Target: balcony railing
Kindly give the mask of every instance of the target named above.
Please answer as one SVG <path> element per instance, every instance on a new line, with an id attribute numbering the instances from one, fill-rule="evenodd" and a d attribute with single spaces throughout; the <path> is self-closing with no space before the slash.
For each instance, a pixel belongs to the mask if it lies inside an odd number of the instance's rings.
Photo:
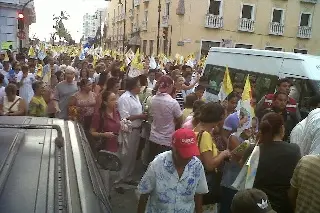
<path id="1" fill-rule="evenodd" d="M 134 10 L 133 9 L 129 9 L 129 10 L 128 14 L 129 18 L 133 18 L 134 16 Z"/>
<path id="2" fill-rule="evenodd" d="M 276 22 L 271 22 L 269 26 L 269 34 L 272 35 L 283 35 L 284 33 L 284 25 L 280 23 Z"/>
<path id="3" fill-rule="evenodd" d="M 315 4 L 318 3 L 318 0 L 299 0 L 302 2 Z"/>
<path id="4" fill-rule="evenodd" d="M 123 35 L 119 34 L 121 35 L 118 35 L 118 41 L 122 41 L 123 39 Z"/>
<path id="5" fill-rule="evenodd" d="M 123 21 L 125 18 L 125 14 L 123 13 L 122 12 L 119 16 L 119 21 Z"/>
<path id="6" fill-rule="evenodd" d="M 219 15 L 207 14 L 205 18 L 205 27 L 208 28 L 212 28 L 216 29 L 224 27 L 223 26 L 223 17 Z"/>
<path id="7" fill-rule="evenodd" d="M 254 32 L 254 27 L 255 21 L 253 20 L 244 18 L 240 18 L 239 23 L 238 31 L 239 29 L 239 31 L 248 32 Z"/>
<path id="8" fill-rule="evenodd" d="M 140 6 L 140 0 L 134 0 L 134 7 L 136 7 Z"/>
<path id="9" fill-rule="evenodd" d="M 301 38 L 305 38 L 307 39 L 311 38 L 312 32 L 312 28 L 308 26 L 299 26 L 298 28 L 298 32 L 297 37 Z"/>
<path id="10" fill-rule="evenodd" d="M 134 24 L 132 32 L 135 33 L 139 31 L 140 29 L 139 30 L 139 25 L 138 24 Z"/>
<path id="11" fill-rule="evenodd" d="M 142 31 L 147 31 L 147 21 L 142 21 L 141 28 Z"/>
<path id="12" fill-rule="evenodd" d="M 167 28 L 165 27 L 169 27 L 169 17 L 167 15 L 163 15 L 162 17 L 162 21 L 161 26 Z"/>

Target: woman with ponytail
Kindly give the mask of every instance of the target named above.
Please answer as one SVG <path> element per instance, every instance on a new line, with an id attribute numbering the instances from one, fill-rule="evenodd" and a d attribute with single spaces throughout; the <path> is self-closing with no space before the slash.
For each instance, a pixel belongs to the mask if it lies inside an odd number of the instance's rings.
<path id="1" fill-rule="evenodd" d="M 182 128 L 193 129 L 200 123 L 201 108 L 205 103 L 205 102 L 201 100 L 198 100 L 194 102 L 193 107 L 193 111 L 186 119 L 185 123 L 183 124 Z"/>
<path id="2" fill-rule="evenodd" d="M 118 143 L 117 136 L 120 130 L 120 115 L 116 108 L 117 102 L 117 95 L 110 91 L 105 91 L 101 95 L 101 99 L 102 101 L 100 107 L 95 112 L 92 120 L 90 132 L 92 136 L 96 138 L 100 138 L 102 142 L 102 146 L 99 148 L 112 152 L 118 152 Z"/>
<path id="3" fill-rule="evenodd" d="M 274 210 L 278 213 L 293 213 L 294 211 L 291 207 L 288 198 L 288 191 L 290 187 L 290 180 L 293 174 L 293 172 L 301 156 L 299 147 L 295 144 L 291 144 L 284 141 L 283 140 L 285 133 L 284 120 L 282 115 L 274 112 L 270 112 L 263 116 L 259 126 L 258 141 L 260 149 L 260 153 L 258 166 L 254 184 L 253 187 L 264 191 L 268 196 Z"/>

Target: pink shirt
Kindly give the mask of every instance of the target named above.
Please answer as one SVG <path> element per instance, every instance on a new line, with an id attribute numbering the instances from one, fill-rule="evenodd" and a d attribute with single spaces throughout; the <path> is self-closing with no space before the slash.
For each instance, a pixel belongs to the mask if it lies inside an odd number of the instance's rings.
<path id="1" fill-rule="evenodd" d="M 149 140 L 157 144 L 167 146 L 171 146 L 172 136 L 175 130 L 175 124 L 174 119 L 182 116 L 182 112 L 178 102 L 174 99 L 168 94 L 164 93 L 160 93 L 152 97 L 151 104 L 151 109 L 150 109 L 153 120 L 151 127 L 150 137 Z"/>
<path id="2" fill-rule="evenodd" d="M 182 126 L 182 128 L 190 129 L 193 130 L 194 128 L 192 123 L 192 119 L 190 119 L 186 121 Z"/>

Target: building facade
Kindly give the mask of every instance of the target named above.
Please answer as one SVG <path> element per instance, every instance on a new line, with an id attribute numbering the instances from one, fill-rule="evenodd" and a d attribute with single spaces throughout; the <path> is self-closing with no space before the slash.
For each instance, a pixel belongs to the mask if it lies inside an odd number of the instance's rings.
<path id="1" fill-rule="evenodd" d="M 120 50 L 123 45 L 139 47 L 145 54 L 154 54 L 158 52 L 173 56 L 177 53 L 184 55 L 191 53 L 206 55 L 210 47 L 218 46 L 225 47 L 248 48 L 277 50 L 320 55 L 320 24 L 316 23 L 320 20 L 320 0 L 224 0 L 160 0 L 161 6 L 159 15 L 159 0 L 126 0 L 117 1 L 113 0 L 108 6 L 106 18 L 107 34 L 106 39 L 108 47 Z M 159 48 L 157 48 L 158 26 L 160 20 L 159 37 Z"/>
<path id="2" fill-rule="evenodd" d="M 84 40 L 87 40 L 89 38 L 94 38 L 96 35 L 97 31 L 102 24 L 105 18 L 106 9 L 105 8 L 103 9 L 99 9 L 93 14 L 86 13 L 83 17 L 83 36 Z"/>
<path id="3" fill-rule="evenodd" d="M 11 44 L 13 50 L 19 49 L 19 38 L 17 37 L 18 27 L 18 19 L 17 21 L 19 11 L 21 11 L 23 7 L 30 0 L 0 0 L 0 45 L 1 43 L 0 49 L 8 49 Z M 36 22 L 36 16 L 33 2 L 32 1 L 26 5 L 23 12 L 24 16 L 24 30 L 26 38 L 22 40 L 22 46 L 27 47 L 29 43 L 29 27 L 31 24 Z"/>

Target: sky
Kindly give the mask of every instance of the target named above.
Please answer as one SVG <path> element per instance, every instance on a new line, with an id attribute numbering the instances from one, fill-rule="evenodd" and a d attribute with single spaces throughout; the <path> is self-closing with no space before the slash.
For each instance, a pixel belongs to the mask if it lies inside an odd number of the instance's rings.
<path id="1" fill-rule="evenodd" d="M 34 34 L 39 40 L 50 40 L 50 34 L 54 31 L 53 28 L 54 23 L 53 19 L 53 15 L 59 15 L 61 10 L 66 11 L 70 16 L 69 20 L 64 22 L 67 29 L 71 34 L 73 38 L 78 42 L 82 36 L 82 18 L 85 13 L 94 14 L 95 11 L 100 8 L 106 8 L 107 2 L 103 0 L 34 0 L 34 2 L 36 13 L 36 23 L 30 26 L 30 36 L 32 39 Z"/>

